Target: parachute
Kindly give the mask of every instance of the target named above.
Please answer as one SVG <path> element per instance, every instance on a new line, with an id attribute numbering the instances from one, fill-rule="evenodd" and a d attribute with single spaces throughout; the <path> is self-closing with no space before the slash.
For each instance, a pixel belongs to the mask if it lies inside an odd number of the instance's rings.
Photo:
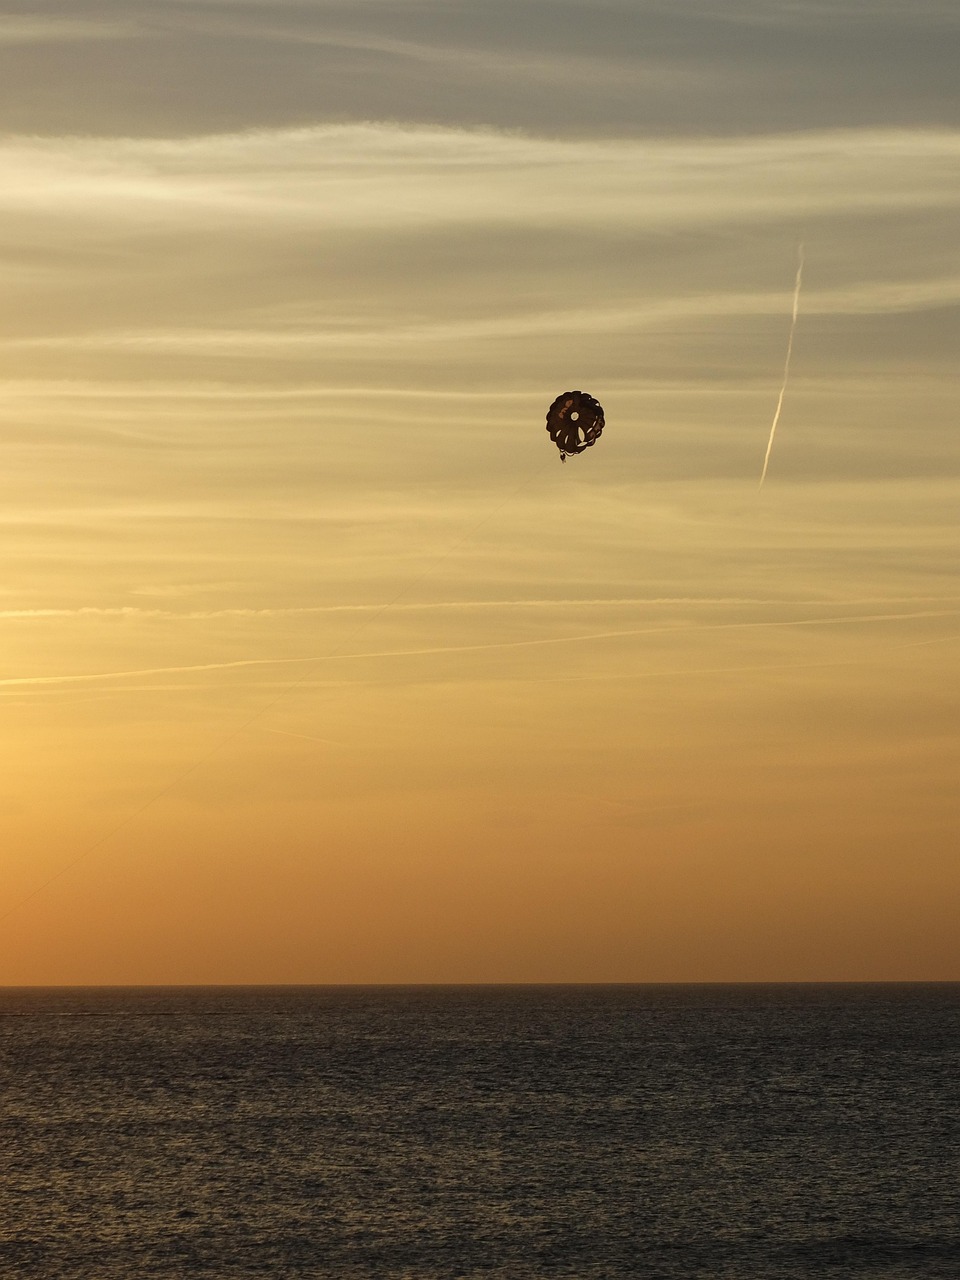
<path id="1" fill-rule="evenodd" d="M 581 390 L 563 392 L 550 406 L 546 419 L 546 427 L 551 439 L 560 451 L 561 461 L 565 461 L 566 456 L 580 453 L 594 444 L 602 432 L 605 421 L 602 407 L 596 399 Z"/>

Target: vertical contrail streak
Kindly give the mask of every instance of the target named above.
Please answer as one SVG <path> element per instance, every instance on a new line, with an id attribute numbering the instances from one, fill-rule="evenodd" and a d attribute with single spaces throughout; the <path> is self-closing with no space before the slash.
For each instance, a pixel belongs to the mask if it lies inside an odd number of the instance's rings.
<path id="1" fill-rule="evenodd" d="M 797 268 L 793 300 L 792 317 L 789 335 L 782 382 L 772 423 L 758 487 L 762 487 L 767 471 L 777 426 L 780 416 L 787 386 L 794 338 L 798 317 L 804 258 L 804 246 L 802 241 L 798 246 Z"/>

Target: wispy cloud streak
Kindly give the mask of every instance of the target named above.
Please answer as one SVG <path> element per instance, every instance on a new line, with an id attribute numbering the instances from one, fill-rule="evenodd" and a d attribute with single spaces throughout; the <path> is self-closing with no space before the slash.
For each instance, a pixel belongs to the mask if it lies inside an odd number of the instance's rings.
<path id="1" fill-rule="evenodd" d="M 563 140 L 491 130 L 411 127 L 373 122 L 166 139 L 9 137 L 0 144 L 0 158 L 5 174 L 0 209 L 77 220 L 131 227 L 245 228 L 262 234 L 265 224 L 281 228 L 336 226 L 351 228 L 457 225 L 664 226 L 713 224 L 729 219 L 763 221 L 827 211 L 955 207 L 960 201 L 955 165 L 960 151 L 960 130 L 837 131 L 716 141 Z"/>
<path id="2" fill-rule="evenodd" d="M 9 45 L 126 39 L 133 37 L 138 33 L 134 25 L 90 19 L 76 19 L 8 14 L 0 16 L 0 46 Z"/>
<path id="3" fill-rule="evenodd" d="M 596 307 L 586 316 L 582 309 L 527 312 L 430 323 L 358 324 L 340 328 L 308 324 L 293 328 L 278 327 L 153 329 L 144 327 L 92 331 L 5 340 L 2 346 L 22 350 L 66 349 L 147 353 L 155 355 L 234 355 L 238 352 L 302 359 L 304 354 L 324 348 L 381 350 L 386 343 L 400 347 L 479 340 L 584 334 L 618 334 L 680 322 L 714 318 L 765 317 L 777 314 L 782 303 L 773 295 L 730 293 L 646 300 L 637 306 L 612 308 Z M 823 290 L 808 298 L 804 311 L 820 315 L 868 315 L 916 312 L 960 304 L 960 277 L 948 276 L 937 279 L 867 282 L 848 288 Z M 777 406 L 777 421 L 786 387 L 784 383 Z"/>

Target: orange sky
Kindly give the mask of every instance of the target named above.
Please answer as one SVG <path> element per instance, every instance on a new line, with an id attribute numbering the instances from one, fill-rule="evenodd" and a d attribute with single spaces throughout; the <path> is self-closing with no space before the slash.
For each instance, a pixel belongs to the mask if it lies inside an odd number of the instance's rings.
<path id="1" fill-rule="evenodd" d="M 0 140 L 0 443 L 0 760 L 0 983 L 608 981 L 960 979 L 958 820 L 957 343 L 960 122 L 941 83 L 935 8 L 924 12 L 929 101 L 866 82 L 856 97 L 831 60 L 830 33 L 805 29 L 792 73 L 794 122 L 761 111 L 767 79 L 797 42 L 802 6 L 771 44 L 753 43 L 747 5 L 742 67 L 726 45 L 683 31 L 685 70 L 644 42 L 658 9 L 650 0 L 593 32 L 596 92 L 543 120 L 543 86 L 585 51 L 591 7 L 572 5 L 544 44 L 517 5 L 485 29 L 428 7 L 371 9 L 363 18 L 197 2 L 162 20 L 147 5 L 0 24 L 0 75 L 16 131 Z M 577 385 L 603 402 L 608 426 L 596 447 L 561 466 L 542 425 L 550 400 Z M 790 379 L 764 488 L 757 488 L 787 344 L 798 238 L 807 255 Z M 327 59 L 345 48 L 368 69 L 336 105 L 310 96 Z M 892 7 L 876 55 L 901 48 Z M 215 52 L 207 81 L 185 51 Z M 254 65 L 245 91 L 230 68 Z"/>

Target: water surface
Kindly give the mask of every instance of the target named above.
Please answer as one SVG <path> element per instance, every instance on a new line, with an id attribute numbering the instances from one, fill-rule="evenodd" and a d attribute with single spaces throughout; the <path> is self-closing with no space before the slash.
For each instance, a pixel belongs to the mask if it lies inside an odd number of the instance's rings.
<path id="1" fill-rule="evenodd" d="M 0 1275 L 63 1280 L 170 1277 L 487 1278 L 810 1280 L 820 1276 L 960 1278 L 960 984 L 931 985 L 6 989 L 0 995 Z"/>

